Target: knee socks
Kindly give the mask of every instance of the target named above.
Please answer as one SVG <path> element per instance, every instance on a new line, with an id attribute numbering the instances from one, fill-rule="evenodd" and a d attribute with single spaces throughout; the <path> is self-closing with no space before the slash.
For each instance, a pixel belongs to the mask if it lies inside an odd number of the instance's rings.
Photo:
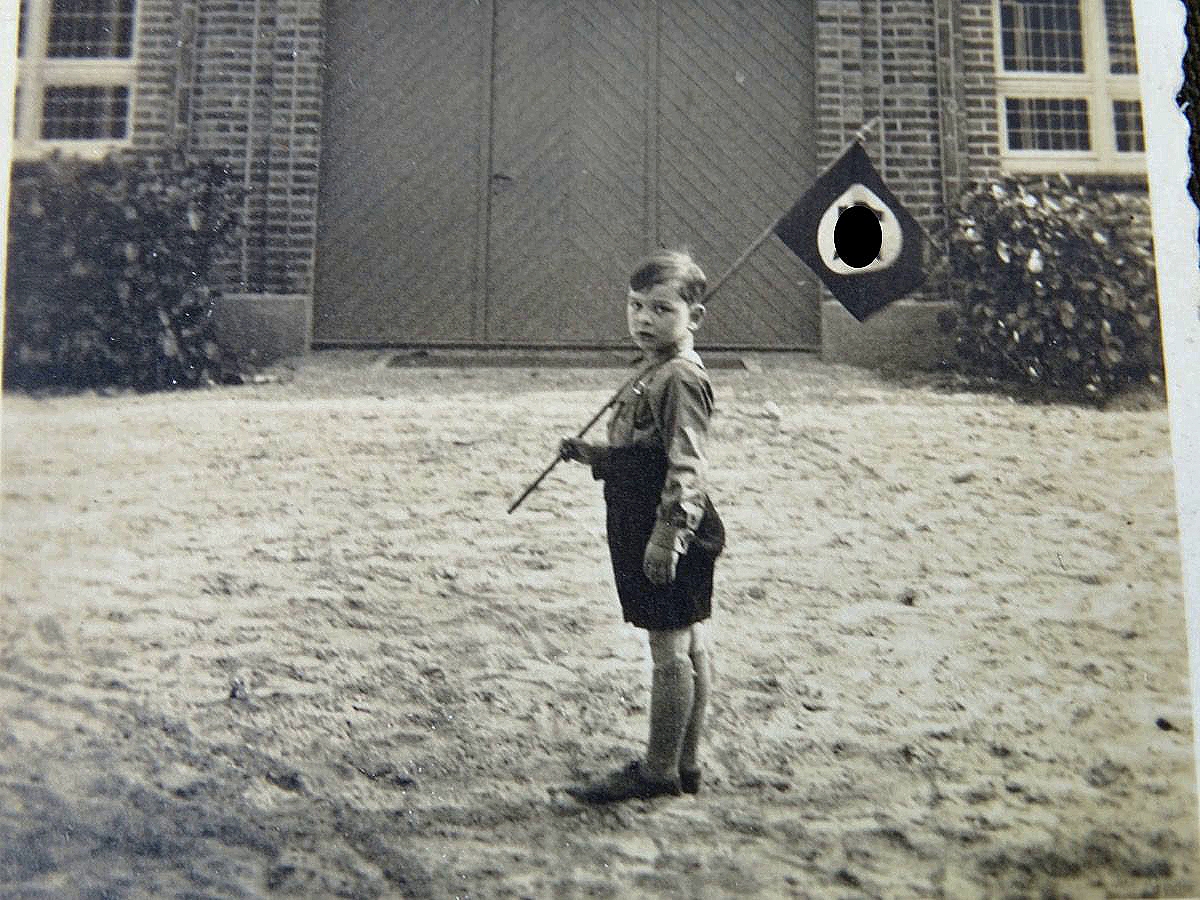
<path id="1" fill-rule="evenodd" d="M 646 767 L 649 773 L 658 777 L 678 778 L 680 755 L 692 710 L 694 698 L 694 681 L 691 662 L 685 653 L 664 653 L 654 663 L 651 692 L 649 735 L 646 757 Z"/>
<path id="2" fill-rule="evenodd" d="M 653 668 L 651 693 L 649 737 L 646 758 L 647 770 L 656 776 L 673 777 L 681 770 L 697 770 L 699 745 L 703 734 L 711 682 L 711 661 L 699 630 L 686 629 L 674 632 L 654 632 L 650 639 Z"/>
<path id="3" fill-rule="evenodd" d="M 707 649 L 694 649 L 690 655 L 693 672 L 693 700 L 691 712 L 681 748 L 679 767 L 681 771 L 694 771 L 699 769 L 698 756 L 699 746 L 703 733 L 712 678 L 711 661 Z"/>

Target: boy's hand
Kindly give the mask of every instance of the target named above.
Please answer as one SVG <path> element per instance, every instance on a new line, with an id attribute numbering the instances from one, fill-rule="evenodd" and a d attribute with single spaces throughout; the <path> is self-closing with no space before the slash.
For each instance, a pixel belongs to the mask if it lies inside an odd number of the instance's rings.
<path id="1" fill-rule="evenodd" d="M 645 549 L 643 564 L 643 571 L 650 582 L 656 585 L 665 585 L 674 581 L 679 557 L 679 553 L 675 550 L 650 543 Z"/>
<path id="2" fill-rule="evenodd" d="M 587 465 L 591 465 L 597 461 L 599 454 L 599 448 L 578 438 L 568 437 L 561 440 L 559 450 L 559 455 L 563 460 L 572 461 L 578 461 Z"/>

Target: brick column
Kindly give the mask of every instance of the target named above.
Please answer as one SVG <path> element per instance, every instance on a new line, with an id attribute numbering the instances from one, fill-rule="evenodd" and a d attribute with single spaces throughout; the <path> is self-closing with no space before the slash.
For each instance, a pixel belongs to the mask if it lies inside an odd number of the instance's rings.
<path id="1" fill-rule="evenodd" d="M 239 261 L 225 274 L 229 289 L 235 292 L 312 295 L 316 224 L 316 184 L 320 136 L 322 31 L 319 0 L 158 0 L 158 6 L 173 7 L 173 26 L 178 45 L 170 83 L 176 94 L 171 105 L 177 119 L 175 137 L 189 150 L 221 162 L 247 190 L 245 205 L 246 229 Z"/>
<path id="2" fill-rule="evenodd" d="M 179 74 L 179 9 L 183 0 L 141 0 L 138 16 L 137 78 L 134 97 L 132 139 L 135 147 L 142 148 L 158 147 L 170 142 L 174 132 L 176 117 L 176 85 Z"/>
<path id="3" fill-rule="evenodd" d="M 959 121 L 962 128 L 963 143 L 969 180 L 994 177 L 1000 170 L 1000 141 L 995 73 L 994 0 L 953 0 L 958 6 L 962 61 L 960 80 L 963 109 Z"/>
<path id="4" fill-rule="evenodd" d="M 316 233 L 317 182 L 320 142 L 321 93 L 320 68 L 322 37 L 319 0 L 277 0 L 271 59 L 271 91 L 266 191 L 265 230 L 274 251 L 265 264 L 264 281 L 279 292 L 311 294 Z"/>

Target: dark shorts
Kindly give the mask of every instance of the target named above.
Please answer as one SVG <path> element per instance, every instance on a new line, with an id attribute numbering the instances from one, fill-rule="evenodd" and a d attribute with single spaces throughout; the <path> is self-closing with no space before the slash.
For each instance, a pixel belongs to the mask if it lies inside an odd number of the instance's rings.
<path id="1" fill-rule="evenodd" d="M 723 524 L 710 500 L 706 500 L 705 513 L 686 553 L 679 559 L 675 580 L 667 585 L 653 585 L 643 573 L 644 553 L 653 529 L 666 471 L 666 461 L 661 453 L 633 448 L 613 448 L 605 469 L 604 494 L 607 510 L 606 522 L 608 542 L 617 590 L 625 620 L 639 627 L 656 630 L 683 628 L 708 618 L 711 614 L 715 560 L 724 547 L 725 535 Z"/>

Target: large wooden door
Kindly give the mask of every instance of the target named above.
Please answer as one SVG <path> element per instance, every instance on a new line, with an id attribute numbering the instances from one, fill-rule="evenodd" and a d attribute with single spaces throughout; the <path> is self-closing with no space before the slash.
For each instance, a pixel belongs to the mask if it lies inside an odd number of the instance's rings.
<path id="1" fill-rule="evenodd" d="M 425 0 L 383 5 L 360 0 L 330 0 L 314 333 L 315 342 L 553 346 L 624 346 L 623 283 L 635 259 L 654 245 L 687 246 L 714 279 L 809 181 L 815 159 L 812 0 Z M 720 292 L 701 337 L 703 346 L 809 348 L 819 343 L 816 284 L 793 256 L 771 242 Z"/>

